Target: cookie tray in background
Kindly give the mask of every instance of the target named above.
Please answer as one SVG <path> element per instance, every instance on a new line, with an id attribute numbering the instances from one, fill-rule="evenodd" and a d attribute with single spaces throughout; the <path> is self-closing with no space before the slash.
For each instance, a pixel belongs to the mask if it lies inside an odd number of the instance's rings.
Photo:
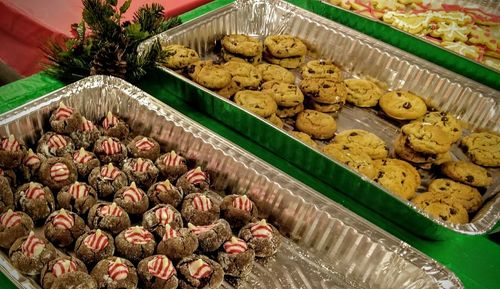
<path id="1" fill-rule="evenodd" d="M 239 0 L 233 3 L 213 11 L 150 39 L 139 48 L 140 52 L 147 46 L 158 40 L 163 44 L 182 44 L 192 48 L 205 58 L 215 57 L 213 51 L 217 41 L 227 34 L 238 33 L 261 37 L 272 34 L 289 34 L 297 36 L 305 41 L 316 58 L 331 59 L 342 68 L 346 76 L 367 76 L 385 83 L 392 89 L 408 90 L 422 96 L 435 107 L 453 114 L 474 129 L 480 128 L 500 132 L 500 95 L 497 91 L 341 25 L 283 1 Z M 348 195 L 408 230 L 431 239 L 446 239 L 459 234 L 478 235 L 493 232 L 500 218 L 500 193 L 490 199 L 469 223 L 461 225 L 442 222 L 429 217 L 411 203 L 400 199 L 370 180 L 361 176 L 345 166 L 330 159 L 322 153 L 303 144 L 261 118 L 172 70 L 163 67 L 158 70 L 163 75 L 161 83 L 166 93 L 175 95 L 243 134 L 257 143 L 325 182 L 339 191 Z M 369 130 L 380 136 L 390 146 L 398 128 L 369 111 L 355 108 L 349 109 L 345 108 L 338 115 L 338 131 L 353 128 Z M 492 195 L 500 189 L 499 177 L 491 187 L 487 195 Z"/>
<path id="2" fill-rule="evenodd" d="M 216 189 L 228 193 L 247 194 L 257 205 L 261 214 L 278 227 L 286 239 L 276 256 L 263 263 L 257 262 L 248 280 L 242 283 L 240 288 L 463 288 L 462 284 L 454 274 L 435 261 L 341 206 L 284 174 L 236 146 L 195 123 L 171 108 L 124 81 L 113 77 L 93 76 L 67 86 L 0 116 L 0 135 L 13 134 L 31 146 L 45 130 L 48 117 L 61 100 L 95 121 L 109 110 L 122 117 L 130 124 L 132 132 L 156 138 L 163 149 L 174 149 L 183 153 L 189 158 L 195 158 L 208 170 L 214 173 L 213 183 Z M 20 274 L 10 263 L 5 253 L 0 252 L 0 270 L 20 288 L 40 288 L 35 281 Z M 225 282 L 223 288 L 233 288 Z"/>

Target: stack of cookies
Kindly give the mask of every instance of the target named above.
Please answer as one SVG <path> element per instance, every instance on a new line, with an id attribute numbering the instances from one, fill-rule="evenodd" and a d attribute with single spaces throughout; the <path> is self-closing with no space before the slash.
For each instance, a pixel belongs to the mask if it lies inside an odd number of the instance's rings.
<path id="1" fill-rule="evenodd" d="M 261 63 L 263 51 L 263 46 L 261 42 L 257 39 L 246 35 L 238 34 L 232 34 L 224 37 L 221 42 L 222 46 L 222 55 L 224 60 L 227 61 L 235 60 L 241 62 L 247 62 L 254 65 Z"/>
<path id="2" fill-rule="evenodd" d="M 265 38 L 264 43 L 264 51 L 263 56 L 266 61 L 272 64 L 278 65 L 289 69 L 293 69 L 299 67 L 303 63 L 308 50 L 306 45 L 298 38 L 290 35 L 272 35 Z"/>

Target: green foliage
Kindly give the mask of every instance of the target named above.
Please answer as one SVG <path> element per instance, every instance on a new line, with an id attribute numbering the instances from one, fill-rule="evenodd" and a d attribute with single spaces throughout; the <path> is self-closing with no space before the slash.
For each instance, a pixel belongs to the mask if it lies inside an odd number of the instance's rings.
<path id="1" fill-rule="evenodd" d="M 73 38 L 66 39 L 64 43 L 51 42 L 43 49 L 50 63 L 47 67 L 47 71 L 54 76 L 64 81 L 73 81 L 94 74 L 103 74 L 112 75 L 124 78 L 130 81 L 136 81 L 145 75 L 147 71 L 163 60 L 165 56 L 159 43 L 155 43 L 151 48 L 139 57 L 137 53 L 137 49 L 140 43 L 151 36 L 162 32 L 181 23 L 179 18 L 164 18 L 164 7 L 158 4 L 145 5 L 135 12 L 132 21 L 123 21 L 122 16 L 129 9 L 132 0 L 127 0 L 118 8 L 118 0 L 82 0 L 84 8 L 82 14 L 82 22 L 72 25 Z"/>

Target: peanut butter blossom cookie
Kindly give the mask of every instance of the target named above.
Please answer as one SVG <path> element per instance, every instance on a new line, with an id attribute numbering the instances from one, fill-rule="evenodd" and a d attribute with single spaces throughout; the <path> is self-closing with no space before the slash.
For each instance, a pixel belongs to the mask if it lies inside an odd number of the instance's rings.
<path id="1" fill-rule="evenodd" d="M 152 205 L 167 204 L 171 205 L 176 208 L 181 202 L 183 198 L 183 192 L 176 187 L 167 179 L 167 180 L 153 184 L 149 189 L 147 193 L 149 200 Z"/>
<path id="2" fill-rule="evenodd" d="M 96 142 L 94 146 L 94 153 L 99 159 L 103 163 L 113 163 L 118 164 L 125 160 L 127 156 L 127 148 L 119 139 L 114 137 L 105 136 L 99 138 Z"/>
<path id="3" fill-rule="evenodd" d="M 176 185 L 179 188 L 183 191 L 186 196 L 193 193 L 200 193 L 205 191 L 209 189 L 210 183 L 210 179 L 208 173 L 202 170 L 200 166 L 195 168 L 188 171 L 184 174 L 177 180 Z"/>
<path id="4" fill-rule="evenodd" d="M 153 161 L 149 159 L 137 158 L 138 159 L 129 158 L 124 161 L 122 168 L 123 171 L 127 176 L 130 182 L 135 182 L 139 187 L 147 189 L 154 183 L 156 182 L 159 172 L 158 168 L 154 165 Z"/>
<path id="5" fill-rule="evenodd" d="M 173 150 L 169 152 L 162 155 L 156 159 L 155 164 L 159 170 L 161 175 L 166 178 L 172 182 L 176 180 L 180 176 L 187 172 L 188 168 L 186 164 L 186 159 Z"/>
<path id="6" fill-rule="evenodd" d="M 62 188 L 57 195 L 57 201 L 58 205 L 62 208 L 76 213 L 80 215 L 86 215 L 92 206 L 97 203 L 97 194 L 93 187 L 85 183 L 81 182 L 76 182 L 68 186 Z"/>
<path id="7" fill-rule="evenodd" d="M 93 169 L 89 175 L 88 179 L 88 183 L 93 187 L 101 198 L 105 198 L 113 195 L 120 189 L 128 184 L 128 179 L 124 172 L 122 172 L 119 168 L 115 167 L 111 162 L 106 165 L 101 167 L 97 167 Z"/>
<path id="8" fill-rule="evenodd" d="M 258 216 L 258 210 L 256 205 L 245 195 L 229 195 L 224 197 L 223 201 L 221 205 L 221 216 L 228 221 L 232 229 L 238 229 L 242 227 L 248 223 L 254 218 Z"/>
<path id="9" fill-rule="evenodd" d="M 207 225 L 211 224 L 219 218 L 220 213 L 220 209 L 219 202 L 211 196 L 207 194 L 196 193 L 186 196 L 184 199 L 181 210 L 182 217 L 186 220 L 187 223 L 191 223 L 195 225 Z"/>
<path id="10" fill-rule="evenodd" d="M 149 201 L 148 197 L 142 189 L 138 188 L 134 182 L 129 186 L 123 187 L 115 193 L 114 198 L 114 202 L 124 209 L 128 213 L 134 215 L 140 215 L 144 213 L 148 209 L 149 205 Z"/>
<path id="11" fill-rule="evenodd" d="M 75 146 L 72 140 L 67 136 L 66 136 L 52 132 L 47 132 L 41 137 L 38 143 L 36 151 L 42 154 L 47 158 L 56 157 L 63 157 L 71 153 L 75 150 Z"/>
<path id="12" fill-rule="evenodd" d="M 129 131 L 129 127 L 127 123 L 122 119 L 116 116 L 112 112 L 108 112 L 107 115 L 102 118 L 100 122 L 102 127 L 102 134 L 106 136 L 116 138 L 120 140 L 127 138 Z"/>
<path id="13" fill-rule="evenodd" d="M 130 154 L 133 158 L 139 158 L 148 159 L 154 162 L 160 155 L 160 147 L 157 141 L 152 138 L 143 136 L 136 136 L 128 145 L 127 147 Z"/>
<path id="14" fill-rule="evenodd" d="M 39 170 L 42 162 L 46 160 L 46 157 L 42 154 L 33 152 L 33 150 L 32 149 L 28 149 L 28 151 L 25 156 L 20 167 L 20 171 L 22 175 L 22 177 L 26 180 L 38 180 L 40 175 L 40 171 Z"/>
<path id="15" fill-rule="evenodd" d="M 76 151 L 72 154 L 71 159 L 76 167 L 79 176 L 86 178 L 90 173 L 93 169 L 100 166 L 100 162 L 99 160 L 94 153 L 87 151 L 82 147 L 80 150 Z"/>
<path id="16" fill-rule="evenodd" d="M 165 235 L 166 231 L 166 226 L 169 225 L 169 228 L 182 228 L 183 224 L 181 215 L 174 207 L 170 205 L 160 204 L 147 211 L 144 215 L 142 223 L 142 226 L 149 231 L 161 238 Z"/>
<path id="17" fill-rule="evenodd" d="M 229 240 L 232 234 L 230 226 L 228 222 L 224 219 L 220 219 L 209 225 L 196 226 L 188 222 L 188 228 L 195 234 L 198 239 L 199 246 L 199 250 L 203 252 L 213 252 L 220 248 L 225 241 Z"/>
<path id="18" fill-rule="evenodd" d="M 15 208 L 14 207 L 14 196 L 9 183 L 8 179 L 2 176 L 0 176 L 0 213 L 6 212 L 7 210 Z"/>
<path id="19" fill-rule="evenodd" d="M 74 163 L 66 158 L 58 157 L 52 157 L 54 158 L 49 158 L 43 162 L 40 167 L 40 181 L 45 185 L 49 187 L 53 190 L 59 190 L 63 187 L 73 183 L 77 180 L 78 176 L 77 168 Z"/>

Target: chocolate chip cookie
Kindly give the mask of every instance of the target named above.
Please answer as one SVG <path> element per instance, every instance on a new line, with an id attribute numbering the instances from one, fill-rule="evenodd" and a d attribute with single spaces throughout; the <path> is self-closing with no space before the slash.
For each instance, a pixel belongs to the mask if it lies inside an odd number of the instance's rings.
<path id="1" fill-rule="evenodd" d="M 419 152 L 430 154 L 435 154 L 448 152 L 451 146 L 451 141 L 449 138 L 447 133 L 437 126 L 421 122 L 412 122 L 412 123 L 405 125 L 401 128 L 402 132 L 407 138 L 407 142 L 410 147 L 415 150 Z"/>
<path id="2" fill-rule="evenodd" d="M 362 150 L 368 154 L 372 159 L 382 159 L 387 157 L 389 152 L 387 147 L 384 141 L 376 135 L 367 131 L 362 130 L 358 129 L 353 129 L 347 130 L 338 133 L 334 139 L 334 143 L 341 144 L 350 148 L 356 148 Z"/>
<path id="3" fill-rule="evenodd" d="M 482 196 L 476 188 L 457 182 L 447 179 L 435 179 L 429 184 L 428 191 L 438 194 L 440 198 L 448 199 L 452 202 L 457 202 L 461 204 L 468 212 L 474 212 L 478 210 L 481 206 L 482 202 Z"/>
<path id="4" fill-rule="evenodd" d="M 491 167 L 496 167 L 500 166 L 500 136 L 493 133 L 484 132 L 480 133 L 473 133 L 467 136 L 462 139 L 461 144 L 464 150 L 471 160 L 473 162 L 479 165 Z"/>
<path id="5" fill-rule="evenodd" d="M 401 160 L 387 158 L 389 159 L 377 160 L 374 161 L 374 166 L 377 172 L 374 181 L 378 183 L 391 192 L 403 198 L 408 200 L 415 196 L 417 188 L 420 186 L 421 179 L 419 173 L 413 166 L 406 162 Z"/>
<path id="6" fill-rule="evenodd" d="M 345 102 L 347 94 L 346 88 L 344 83 L 330 79 L 324 78 L 311 78 L 309 79 L 305 79 L 301 81 L 300 86 L 302 92 L 316 102 L 324 104 L 336 104 L 343 105 Z"/>
<path id="7" fill-rule="evenodd" d="M 263 50 L 263 46 L 259 39 L 247 35 L 237 34 L 232 34 L 224 36 L 221 42 L 223 48 L 229 53 L 243 56 L 248 57 L 253 57 L 261 54 Z"/>
<path id="8" fill-rule="evenodd" d="M 268 117 L 274 113 L 275 113 L 277 109 L 277 105 L 274 99 L 268 93 L 260 91 L 243 90 L 236 93 L 234 99 L 237 104 L 243 107 L 260 116 L 264 117 Z"/>
<path id="9" fill-rule="evenodd" d="M 427 107 L 424 101 L 420 97 L 409 92 L 403 91 L 393 91 L 385 94 L 379 99 L 379 104 L 382 109 L 389 117 L 400 120 L 411 120 L 416 119 L 423 116 L 427 111 Z"/>
<path id="10" fill-rule="evenodd" d="M 299 131 L 289 131 L 289 134 L 303 142 L 308 145 L 314 148 L 318 148 L 318 144 L 307 134 Z"/>
<path id="11" fill-rule="evenodd" d="M 269 54 L 271 56 L 275 58 L 281 58 L 300 57 L 304 56 L 307 52 L 307 47 L 299 38 L 289 35 L 272 35 L 265 38 L 264 43 L 265 49 Z"/>
<path id="12" fill-rule="evenodd" d="M 293 69 L 299 67 L 304 61 L 305 57 L 303 56 L 284 58 L 276 58 L 265 52 L 264 51 L 263 57 L 266 61 L 272 64 L 278 65 L 284 68 Z"/>
<path id="13" fill-rule="evenodd" d="M 292 107 L 278 107 L 277 112 L 276 110 L 276 115 L 281 118 L 285 118 L 292 117 L 296 115 L 304 110 L 304 105 L 305 104 L 301 103 L 297 105 Z"/>
<path id="14" fill-rule="evenodd" d="M 336 129 L 336 123 L 333 117 L 327 114 L 312 110 L 305 110 L 297 116 L 296 124 L 296 128 L 301 131 L 309 135 L 314 138 L 319 139 L 329 139 L 333 137 L 335 133 Z"/>
<path id="15" fill-rule="evenodd" d="M 328 78 L 337 81 L 342 81 L 343 77 L 341 71 L 332 61 L 326 60 L 313 60 L 306 63 L 301 69 L 301 74 L 304 79 L 311 78 Z"/>
<path id="16" fill-rule="evenodd" d="M 278 65 L 270 64 L 260 64 L 255 67 L 261 72 L 262 75 L 262 79 L 264 82 L 269 81 L 273 81 L 271 80 L 282 82 L 293 84 L 295 81 L 295 77 L 292 72 Z"/>
<path id="17" fill-rule="evenodd" d="M 486 169 L 482 167 L 466 161 L 451 161 L 445 163 L 441 165 L 441 169 L 442 173 L 454 180 L 473 186 L 480 187 L 487 187 L 493 183 L 493 179 L 490 173 Z"/>
<path id="18" fill-rule="evenodd" d="M 453 143 L 459 140 L 461 136 L 462 130 L 461 126 L 458 120 L 453 116 L 445 112 L 433 111 L 435 112 L 429 112 L 422 117 L 417 120 L 418 121 L 431 124 L 439 127 L 447 133 L 452 143 Z"/>
<path id="19" fill-rule="evenodd" d="M 222 66 L 230 73 L 235 84 L 241 89 L 257 89 L 261 82 L 262 76 L 259 70 L 254 66 L 250 64 L 236 61 L 229 61 Z"/>
<path id="20" fill-rule="evenodd" d="M 188 74 L 194 81 L 207 88 L 216 90 L 221 89 L 227 86 L 231 83 L 232 77 L 229 71 L 218 65 L 214 65 L 212 61 L 198 61 L 186 67 Z"/>
<path id="21" fill-rule="evenodd" d="M 374 83 L 368 80 L 362 79 L 345 79 L 344 82 L 346 86 L 347 90 L 347 95 L 346 100 L 351 103 L 359 107 L 373 107 L 377 105 L 384 91 Z"/>
<path id="22" fill-rule="evenodd" d="M 179 44 L 172 44 L 174 45 L 169 45 L 162 48 L 166 55 L 164 62 L 162 64 L 167 67 L 175 70 L 182 69 L 193 63 L 194 63 L 200 60 L 198 53 L 194 50 Z"/>
<path id="23" fill-rule="evenodd" d="M 278 106 L 285 107 L 292 107 L 296 106 L 300 104 L 304 101 L 304 97 L 301 91 L 298 87 L 293 84 L 275 81 L 269 81 L 262 84 L 262 91 L 268 93 L 273 97 L 276 102 Z"/>
<path id="24" fill-rule="evenodd" d="M 323 152 L 332 158 L 344 164 L 361 173 L 371 179 L 373 179 L 376 175 L 376 171 L 374 167 L 373 161 L 368 154 L 361 150 L 362 149 L 352 147 L 350 148 L 344 145 L 335 143 L 332 143 L 323 147 Z"/>
<path id="25" fill-rule="evenodd" d="M 441 200 L 435 200 L 429 201 L 426 195 L 422 194 L 412 200 L 415 204 L 418 207 L 433 217 L 440 220 L 457 224 L 463 224 L 468 223 L 469 219 L 466 209 L 461 205 L 457 203 L 449 203 L 445 201 Z M 419 197 L 423 195 L 423 197 Z"/>

